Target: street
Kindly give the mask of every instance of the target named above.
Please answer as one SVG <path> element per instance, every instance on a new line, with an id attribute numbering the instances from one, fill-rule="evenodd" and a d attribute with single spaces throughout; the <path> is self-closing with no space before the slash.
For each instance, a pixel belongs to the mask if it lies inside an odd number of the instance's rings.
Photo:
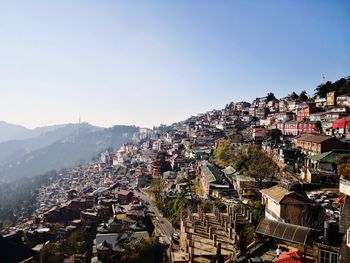
<path id="1" fill-rule="evenodd" d="M 153 220 L 152 220 L 155 227 L 160 229 L 163 234 L 163 236 L 162 237 L 167 244 L 170 244 L 171 242 L 172 235 L 175 233 L 174 229 L 172 225 L 167 219 L 163 217 L 156 207 L 154 206 L 151 198 L 141 190 L 142 191 L 138 191 L 134 190 L 140 197 L 144 201 L 149 203 L 149 207 L 148 210 L 154 213 L 154 215 Z"/>

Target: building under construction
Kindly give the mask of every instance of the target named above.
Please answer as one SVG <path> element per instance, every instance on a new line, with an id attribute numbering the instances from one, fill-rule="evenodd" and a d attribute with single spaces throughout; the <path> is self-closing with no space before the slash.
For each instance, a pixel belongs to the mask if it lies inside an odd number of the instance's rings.
<path id="1" fill-rule="evenodd" d="M 234 262 L 237 256 L 236 246 L 238 239 L 238 235 L 237 234 L 244 224 L 248 223 L 252 218 L 252 214 L 247 207 L 249 206 L 241 205 L 238 210 L 230 206 L 227 207 L 226 212 L 220 212 L 219 208 L 214 206 L 212 213 L 204 213 L 202 209 L 198 206 L 195 212 L 190 209 L 183 213 L 182 214 L 180 228 L 180 237 L 179 250 L 171 253 L 171 262 L 176 263 L 186 263 L 190 262 L 207 263 L 211 262 L 222 263 Z"/>

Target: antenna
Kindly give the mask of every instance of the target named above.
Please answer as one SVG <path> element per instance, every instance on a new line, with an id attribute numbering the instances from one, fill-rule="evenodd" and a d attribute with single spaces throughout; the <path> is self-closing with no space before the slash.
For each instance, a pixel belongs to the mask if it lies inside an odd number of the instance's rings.
<path id="1" fill-rule="evenodd" d="M 323 74 L 323 84 L 325 84 L 325 74 Z"/>

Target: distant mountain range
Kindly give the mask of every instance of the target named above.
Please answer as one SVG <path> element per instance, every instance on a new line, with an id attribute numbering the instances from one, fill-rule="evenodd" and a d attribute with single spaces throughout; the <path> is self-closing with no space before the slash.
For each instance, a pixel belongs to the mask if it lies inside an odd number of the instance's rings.
<path id="1" fill-rule="evenodd" d="M 80 162 L 84 162 L 90 160 L 100 152 L 108 148 L 118 148 L 124 143 L 130 141 L 139 130 L 136 126 L 115 126 L 111 128 L 104 128 L 93 126 L 88 123 L 57 125 L 39 128 L 32 130 L 27 129 L 21 126 L 0 122 L 0 182 L 9 182 L 22 177 L 29 177 L 42 174 L 50 170 L 70 167 Z M 11 140 L 6 140 L 6 138 L 11 138 Z"/>
<path id="2" fill-rule="evenodd" d="M 14 124 L 11 124 L 4 121 L 0 121 L 0 142 L 2 142 L 12 140 L 22 140 L 36 137 L 47 132 L 55 130 L 62 127 L 66 126 L 68 124 L 54 125 L 50 126 L 40 127 L 33 129 L 29 129 L 23 126 Z"/>

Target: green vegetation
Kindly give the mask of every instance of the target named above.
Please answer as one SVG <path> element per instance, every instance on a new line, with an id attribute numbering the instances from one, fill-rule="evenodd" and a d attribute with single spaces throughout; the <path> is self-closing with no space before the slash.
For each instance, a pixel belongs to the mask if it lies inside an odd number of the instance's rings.
<path id="1" fill-rule="evenodd" d="M 252 213 L 252 224 L 256 227 L 263 218 L 264 218 L 265 208 L 261 203 L 260 201 L 254 201 L 251 207 L 250 206 L 250 210 Z"/>
<path id="2" fill-rule="evenodd" d="M 203 210 L 204 213 L 209 213 L 213 211 L 213 201 L 205 199 L 201 201 L 200 206 Z"/>
<path id="3" fill-rule="evenodd" d="M 274 93 L 271 92 L 267 94 L 267 99 L 268 103 L 270 101 L 276 100 L 276 98 L 274 94 Z"/>
<path id="4" fill-rule="evenodd" d="M 164 189 L 164 182 L 160 179 L 157 179 L 153 180 L 149 189 L 146 190 L 153 195 L 156 201 L 162 198 L 163 193 Z"/>
<path id="5" fill-rule="evenodd" d="M 234 155 L 234 151 L 232 147 L 231 148 L 231 144 L 230 140 L 226 139 L 222 139 L 217 142 L 217 146 L 214 151 L 213 155 L 214 161 L 219 167 L 224 167 L 229 165 L 232 164 L 233 157 Z"/>
<path id="6" fill-rule="evenodd" d="M 293 91 L 290 95 L 291 99 L 294 100 L 298 100 L 299 97 L 298 94 L 297 94 Z"/>
<path id="7" fill-rule="evenodd" d="M 86 225 L 81 228 L 71 233 L 67 239 L 64 244 L 66 252 L 71 255 L 74 254 L 84 254 L 82 253 L 88 252 L 88 257 L 92 256 L 91 253 L 91 249 L 93 245 L 93 241 L 96 235 L 96 233 L 95 228 L 89 225 Z"/>
<path id="8" fill-rule="evenodd" d="M 112 262 L 135 263 L 144 263 L 155 262 L 155 258 L 159 257 L 160 247 L 155 238 L 145 238 L 140 241 L 131 240 L 127 242 L 125 242 L 121 245 L 122 251 L 117 254 L 113 259 Z"/>
<path id="9" fill-rule="evenodd" d="M 95 237 L 96 233 L 95 228 L 89 225 L 86 225 L 70 234 L 66 241 L 61 244 L 59 243 L 50 243 L 44 246 L 40 253 L 40 262 L 50 262 L 54 263 L 63 261 L 63 258 L 75 254 L 82 254 L 86 253 L 86 262 L 90 262 L 92 255 L 92 251 L 93 241 Z"/>
<path id="10" fill-rule="evenodd" d="M 267 137 L 272 140 L 276 141 L 280 141 L 280 137 L 282 136 L 282 131 L 278 129 L 271 129 L 273 130 L 269 130 L 267 133 Z"/>
<path id="11" fill-rule="evenodd" d="M 248 171 L 254 159 L 256 158 L 263 153 L 260 148 L 260 147 L 254 144 L 250 144 L 245 146 L 238 148 L 234 151 L 233 155 L 231 158 L 231 163 L 234 168 L 238 171 L 243 172 L 243 173 Z"/>
<path id="12" fill-rule="evenodd" d="M 115 169 L 115 174 L 117 175 L 121 175 L 126 174 L 127 170 L 126 168 L 121 166 L 117 166 Z"/>
<path id="13" fill-rule="evenodd" d="M 238 248 L 242 251 L 244 251 L 251 242 L 253 240 L 255 229 L 251 224 L 247 224 L 240 230 L 239 234 L 239 238 L 237 244 Z"/>
<path id="14" fill-rule="evenodd" d="M 308 100 L 309 98 L 305 90 L 303 90 L 299 95 L 295 92 L 294 91 L 290 94 L 290 98 L 293 100 L 297 101 L 298 102 L 304 102 Z"/>
<path id="15" fill-rule="evenodd" d="M 182 191 L 176 198 L 168 199 L 164 199 L 163 193 L 164 187 L 164 182 L 160 179 L 156 179 L 158 180 L 153 180 L 150 190 L 154 197 L 154 202 L 156 206 L 163 215 L 169 219 L 174 226 L 179 226 L 181 212 L 187 205 L 189 201 L 186 197 L 184 193 Z"/>
<path id="16" fill-rule="evenodd" d="M 305 90 L 304 90 L 300 93 L 299 97 L 299 101 L 301 102 L 304 102 L 308 100 L 309 98 Z"/>
<path id="17" fill-rule="evenodd" d="M 338 161 L 337 166 L 338 174 L 344 177 L 349 178 L 350 178 L 350 155 L 343 155 Z"/>
<path id="18" fill-rule="evenodd" d="M 272 180 L 275 176 L 279 169 L 275 162 L 263 151 L 257 145 L 253 144 L 246 145 L 236 149 L 231 149 L 229 140 L 220 140 L 217 147 L 214 151 L 214 162 L 221 167 L 231 165 L 238 171 L 243 174 L 251 176 L 257 181 L 259 189 L 261 188 L 263 180 L 270 179 Z"/>
<path id="19" fill-rule="evenodd" d="M 271 180 L 276 177 L 276 175 L 278 171 L 278 166 L 266 153 L 262 152 L 252 160 L 248 168 L 247 174 L 255 179 L 258 185 L 259 190 L 260 189 L 262 188 L 262 184 L 264 180 Z"/>
<path id="20" fill-rule="evenodd" d="M 216 206 L 222 212 L 226 212 L 226 206 L 220 199 L 216 199 L 210 200 L 205 199 L 200 201 L 200 206 L 204 213 L 211 213 L 213 211 L 213 207 Z"/>
<path id="21" fill-rule="evenodd" d="M 200 196 L 203 196 L 204 194 L 204 190 L 203 190 L 201 182 L 199 180 L 195 180 L 194 183 L 194 189 L 196 194 Z"/>
<path id="22" fill-rule="evenodd" d="M 161 151 L 157 153 L 157 160 L 159 161 L 160 167 L 160 173 L 163 173 L 167 171 L 171 171 L 172 169 L 171 164 L 167 161 L 166 160 L 167 153 L 165 151 Z"/>
<path id="23" fill-rule="evenodd" d="M 30 216 L 36 207 L 34 206 L 36 198 L 38 191 L 37 189 L 43 185 L 47 185 L 52 180 L 58 176 L 57 171 L 50 171 L 43 175 L 30 178 L 25 178 L 14 182 L 10 184 L 4 183 L 0 185 L 0 229 L 10 226 L 16 223 L 19 216 L 18 211 L 21 211 L 23 216 Z"/>
<path id="24" fill-rule="evenodd" d="M 337 94 L 338 95 L 342 95 L 350 93 L 350 76 L 344 78 L 342 78 L 338 80 L 333 83 L 330 81 L 326 81 L 328 82 L 318 85 L 318 86 L 315 90 L 315 97 L 318 96 L 322 97 L 326 97 L 327 93 L 331 91 L 335 91 Z"/>
<path id="25" fill-rule="evenodd" d="M 63 249 L 61 244 L 55 243 L 50 243 L 48 244 L 47 244 L 41 249 L 40 254 L 40 263 L 59 263 L 63 262 L 64 258 Z"/>
<path id="26" fill-rule="evenodd" d="M 254 236 L 255 230 L 260 221 L 263 219 L 264 215 L 264 207 L 259 201 L 255 201 L 251 207 L 250 206 L 250 210 L 252 213 L 252 223 L 246 224 L 241 230 L 239 234 L 239 240 L 237 244 L 241 251 L 246 249 L 249 244 L 254 241 Z"/>
<path id="27" fill-rule="evenodd" d="M 189 201 L 185 196 L 183 192 L 181 192 L 176 198 L 172 199 L 163 199 L 161 203 L 160 199 L 157 203 L 157 206 L 163 214 L 165 217 L 169 218 L 171 222 L 174 226 L 179 227 L 180 223 L 180 219 L 181 213 L 183 210 L 187 205 Z"/>

